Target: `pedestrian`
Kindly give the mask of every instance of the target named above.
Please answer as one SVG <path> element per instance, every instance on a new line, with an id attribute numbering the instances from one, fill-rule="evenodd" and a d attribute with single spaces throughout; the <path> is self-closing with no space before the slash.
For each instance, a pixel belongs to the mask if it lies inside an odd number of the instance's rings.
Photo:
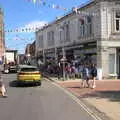
<path id="1" fill-rule="evenodd" d="M 75 78 L 75 65 L 71 65 L 71 74 L 73 78 L 74 80 Z"/>
<path id="2" fill-rule="evenodd" d="M 56 71 L 58 79 L 59 81 L 61 73 L 61 70 L 58 64 L 56 67 Z"/>
<path id="3" fill-rule="evenodd" d="M 87 65 L 85 65 L 83 66 L 82 75 L 82 87 L 88 87 L 90 86 L 89 81 L 89 71 Z M 87 83 L 87 86 L 86 85 Z"/>
<path id="4" fill-rule="evenodd" d="M 79 78 L 82 78 L 83 64 L 79 63 L 81 64 L 78 66 L 78 74 Z"/>
<path id="5" fill-rule="evenodd" d="M 94 89 L 96 86 L 95 79 L 96 81 L 97 73 L 97 69 L 95 64 L 93 64 L 91 69 L 91 73 L 93 81 L 92 88 Z"/>
<path id="6" fill-rule="evenodd" d="M 3 97 L 7 97 L 7 95 L 5 95 L 6 91 L 5 86 L 3 82 L 2 74 L 0 70 L 0 95 Z"/>

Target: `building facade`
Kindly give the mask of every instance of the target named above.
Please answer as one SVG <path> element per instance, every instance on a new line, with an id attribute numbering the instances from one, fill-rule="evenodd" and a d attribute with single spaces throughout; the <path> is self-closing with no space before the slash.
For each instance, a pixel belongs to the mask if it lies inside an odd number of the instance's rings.
<path id="1" fill-rule="evenodd" d="M 4 62 L 5 50 L 5 44 L 4 31 L 4 15 L 2 9 L 0 7 L 0 63 L 1 61 Z"/>
<path id="2" fill-rule="evenodd" d="M 27 44 L 25 51 L 25 56 L 24 56 L 27 62 L 28 61 L 30 64 L 35 65 L 36 65 L 35 52 L 35 40 L 33 43 L 29 44 Z"/>
<path id="3" fill-rule="evenodd" d="M 65 55 L 68 60 L 77 59 L 81 61 L 88 63 L 86 64 L 92 63 L 96 63 L 98 68 L 102 68 L 103 75 L 104 77 L 108 77 L 112 75 L 116 76 L 120 76 L 120 2 L 117 0 L 94 0 L 84 5 L 79 8 L 73 9 L 72 12 L 66 15 L 59 18 L 53 22 L 45 26 L 36 32 L 36 52 L 35 54 L 38 59 L 42 59 L 45 60 L 46 58 L 53 57 L 58 60 L 59 60 Z"/>

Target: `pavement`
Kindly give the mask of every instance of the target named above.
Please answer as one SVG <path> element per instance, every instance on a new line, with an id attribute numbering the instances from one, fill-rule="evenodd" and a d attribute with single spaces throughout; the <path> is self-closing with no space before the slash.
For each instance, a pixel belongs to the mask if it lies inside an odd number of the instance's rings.
<path id="1" fill-rule="evenodd" d="M 104 119 L 101 120 L 120 120 L 120 80 L 114 79 L 108 79 L 100 80 L 96 80 L 96 87 L 95 89 L 89 88 L 82 88 L 81 85 L 81 79 L 76 79 L 72 80 L 72 79 L 64 81 L 63 80 L 59 80 L 55 77 L 49 77 L 49 79 L 55 82 L 62 87 L 66 89 L 73 94 L 82 101 L 92 110 L 99 116 Z M 90 84 L 92 84 L 92 80 L 90 80 Z"/>

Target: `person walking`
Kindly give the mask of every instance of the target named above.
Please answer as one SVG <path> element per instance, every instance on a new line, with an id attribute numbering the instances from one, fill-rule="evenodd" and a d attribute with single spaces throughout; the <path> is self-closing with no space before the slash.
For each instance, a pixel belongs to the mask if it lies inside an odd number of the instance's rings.
<path id="1" fill-rule="evenodd" d="M 82 78 L 83 64 L 80 63 L 78 67 L 78 74 L 79 78 Z"/>
<path id="2" fill-rule="evenodd" d="M 82 87 L 87 87 L 91 86 L 89 84 L 89 71 L 87 65 L 85 65 L 83 66 L 82 75 Z M 86 85 L 87 83 L 87 86 Z"/>
<path id="3" fill-rule="evenodd" d="M 94 89 L 96 86 L 95 79 L 96 81 L 97 73 L 97 69 L 95 64 L 93 64 L 91 69 L 91 73 L 93 81 L 92 88 Z"/>
<path id="4" fill-rule="evenodd" d="M 0 95 L 3 97 L 7 97 L 7 95 L 5 95 L 6 91 L 5 85 L 4 85 L 2 76 L 2 72 L 0 70 Z"/>
<path id="5" fill-rule="evenodd" d="M 56 67 L 56 71 L 58 79 L 59 80 L 60 79 L 61 71 L 60 66 L 58 64 Z"/>

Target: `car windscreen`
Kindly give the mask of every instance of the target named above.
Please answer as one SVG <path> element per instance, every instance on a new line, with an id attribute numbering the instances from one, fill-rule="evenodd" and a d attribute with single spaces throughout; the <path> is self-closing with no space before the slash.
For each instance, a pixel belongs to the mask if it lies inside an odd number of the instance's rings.
<path id="1" fill-rule="evenodd" d="M 31 72 L 38 71 L 38 69 L 36 68 L 21 68 L 21 71 L 24 72 Z"/>

